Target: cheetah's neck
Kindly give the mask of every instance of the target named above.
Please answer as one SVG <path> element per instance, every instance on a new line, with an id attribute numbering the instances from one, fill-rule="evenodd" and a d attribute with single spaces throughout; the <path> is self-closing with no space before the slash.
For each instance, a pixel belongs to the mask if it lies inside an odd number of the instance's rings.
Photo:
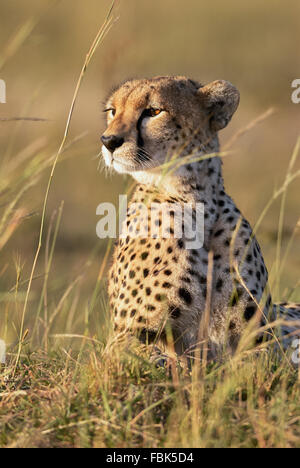
<path id="1" fill-rule="evenodd" d="M 218 207 L 219 197 L 224 195 L 224 186 L 222 174 L 222 160 L 218 157 L 213 157 L 183 166 L 180 172 L 172 175 L 161 176 L 159 172 L 142 172 L 133 174 L 136 179 L 148 194 L 152 192 L 157 199 L 160 194 L 163 200 L 170 196 L 182 203 L 203 203 L 205 206 L 204 210 L 205 222 L 205 239 L 208 240 L 211 232 L 219 218 Z"/>

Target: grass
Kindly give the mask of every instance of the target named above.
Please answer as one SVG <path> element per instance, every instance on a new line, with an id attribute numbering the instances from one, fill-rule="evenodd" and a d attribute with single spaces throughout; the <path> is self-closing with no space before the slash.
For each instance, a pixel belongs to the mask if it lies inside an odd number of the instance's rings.
<path id="1" fill-rule="evenodd" d="M 150 360 L 149 350 L 140 348 L 135 342 L 123 343 L 112 339 L 106 295 L 106 273 L 112 247 L 100 242 L 93 248 L 89 247 L 83 258 L 76 257 L 76 268 L 66 270 L 67 254 L 60 257 L 58 249 L 66 208 L 62 201 L 48 215 L 53 177 L 59 164 L 68 164 L 82 135 L 66 141 L 74 107 L 84 74 L 102 33 L 97 37 L 84 63 L 74 95 L 63 139 L 57 152 L 45 139 L 38 137 L 20 149 L 15 148 L 16 133 L 12 130 L 11 139 L 0 166 L 0 253 L 5 260 L 0 266 L 0 336 L 9 344 L 6 365 L 0 367 L 0 447 L 259 447 L 300 447 L 300 380 L 298 371 L 291 366 L 289 358 L 241 347 L 236 355 L 217 365 L 196 363 L 191 372 L 184 371 L 174 363 L 168 369 L 156 367 Z M 299 228 L 299 222 L 292 233 L 284 252 L 282 246 L 283 228 L 288 186 L 300 175 L 295 166 L 299 145 L 298 141 L 282 185 L 277 187 L 259 219 L 258 228 L 275 200 L 281 200 L 271 281 L 279 297 L 280 277 L 284 272 L 290 248 Z M 27 265 L 22 254 L 12 253 L 14 239 L 19 229 L 26 243 L 26 236 L 34 237 L 36 251 L 26 257 Z M 5 51 L 3 62 L 10 59 L 30 33 L 35 24 L 33 20 L 21 29 Z M 35 188 L 46 186 L 41 217 L 37 218 L 32 201 Z M 293 290 L 286 293 L 286 297 L 299 294 L 299 282 Z M 15 273 L 14 282 L 6 279 L 13 265 Z M 25 223 L 37 220 L 26 230 Z"/>
<path id="2" fill-rule="evenodd" d="M 96 341 L 85 339 L 79 354 L 63 348 L 59 351 L 47 353 L 40 351 L 24 353 L 13 377 L 13 366 L 7 366 L 0 376 L 1 399 L 0 414 L 0 446 L 5 447 L 227 447 L 299 447 L 300 433 L 300 390 L 296 372 L 284 362 L 277 362 L 265 353 L 260 354 L 246 353 L 228 361 L 223 366 L 210 366 L 200 374 L 194 369 L 192 375 L 186 375 L 175 367 L 169 372 L 150 363 L 146 352 L 141 354 L 133 347 L 125 350 L 116 344 L 106 348 Z"/>

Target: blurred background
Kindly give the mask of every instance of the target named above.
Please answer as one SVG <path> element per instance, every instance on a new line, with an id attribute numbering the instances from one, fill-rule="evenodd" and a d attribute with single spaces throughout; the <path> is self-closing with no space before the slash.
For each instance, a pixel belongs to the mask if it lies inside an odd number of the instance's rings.
<path id="1" fill-rule="evenodd" d="M 269 109 L 274 108 L 273 114 L 239 137 L 232 146 L 232 153 L 224 160 L 224 177 L 227 190 L 252 225 L 256 223 L 275 190 L 281 187 L 300 131 L 300 106 L 291 102 L 291 82 L 300 76 L 300 0 L 263 2 L 256 0 L 245 2 L 214 0 L 165 1 L 124 0 L 117 3 L 114 14 L 118 19 L 93 58 L 81 87 L 72 120 L 67 148 L 56 169 L 49 197 L 45 221 L 45 234 L 30 293 L 25 323 L 30 336 L 34 323 L 37 327 L 36 338 L 43 338 L 43 327 L 52 333 L 82 332 L 86 323 L 93 334 L 104 320 L 105 301 L 105 270 L 98 275 L 109 242 L 96 238 L 96 207 L 103 201 L 116 203 L 128 184 L 127 178 L 116 175 L 107 177 L 99 164 L 100 137 L 105 125 L 102 110 L 103 102 L 112 87 L 127 78 L 171 74 L 183 74 L 205 83 L 217 79 L 226 79 L 236 85 L 241 94 L 240 106 L 231 123 L 221 134 L 221 141 L 225 146 L 235 134 Z M 0 252 L 0 334 L 12 342 L 17 336 L 21 325 L 24 298 L 38 240 L 43 202 L 50 172 L 49 163 L 36 178 L 37 165 L 42 166 L 57 151 L 63 134 L 74 89 L 87 52 L 110 6 L 110 0 L 63 0 L 59 1 L 31 0 L 0 0 L 0 79 L 5 80 L 7 88 L 6 104 L 0 104 L 0 119 L 19 117 L 36 117 L 48 120 L 36 122 L 0 120 L 0 216 L 9 234 Z M 279 196 L 264 217 L 257 233 L 269 270 L 275 272 L 274 298 L 300 300 L 299 276 L 300 262 L 300 240 L 295 228 L 299 219 L 299 178 L 288 189 L 284 206 Z M 58 212 L 63 200 L 64 205 L 56 241 L 54 254 L 45 290 L 45 259 L 49 258 Z M 284 208 L 281 257 L 289 250 L 280 272 L 273 265 L 278 255 L 277 238 L 280 212 Z M 13 202 L 8 217 L 5 210 Z M 300 170 L 297 162 L 293 171 Z M 101 284 L 96 283 L 101 275 Z"/>

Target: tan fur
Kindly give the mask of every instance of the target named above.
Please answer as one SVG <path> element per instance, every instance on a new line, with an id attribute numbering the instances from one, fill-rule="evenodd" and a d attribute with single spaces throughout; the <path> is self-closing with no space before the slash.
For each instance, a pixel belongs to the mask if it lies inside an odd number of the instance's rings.
<path id="1" fill-rule="evenodd" d="M 107 165 L 122 173 L 130 173 L 139 183 L 130 203 L 137 203 L 134 209 L 130 208 L 123 228 L 133 232 L 141 230 L 142 237 L 119 239 L 110 273 L 109 291 L 116 331 L 126 330 L 151 337 L 158 335 L 164 342 L 171 331 L 177 353 L 189 352 L 199 341 L 199 326 L 205 310 L 209 304 L 208 346 L 210 356 L 214 357 L 225 347 L 234 350 L 244 329 L 249 321 L 266 323 L 267 319 L 257 312 L 257 307 L 266 289 L 268 276 L 259 246 L 248 223 L 224 190 L 220 158 L 215 154 L 219 151 L 218 132 L 228 124 L 239 103 L 239 94 L 236 88 L 227 81 L 216 81 L 205 86 L 181 76 L 128 81 L 109 97 L 106 107 L 108 114 L 108 125 L 103 137 L 103 155 Z M 169 204 L 169 209 L 174 211 L 188 203 L 192 206 L 195 218 L 197 202 L 205 205 L 204 247 L 192 250 L 187 250 L 187 234 L 184 229 L 181 240 L 171 235 L 169 239 L 149 237 L 143 230 L 151 212 L 142 214 L 138 206 L 145 203 L 149 209 L 152 201 Z M 207 277 L 209 252 L 213 252 L 212 279 Z M 166 168 L 166 162 L 182 160 L 181 164 Z M 161 223 L 161 215 L 157 209 L 154 221 Z M 206 303 L 210 284 L 212 288 L 210 304 Z M 266 314 L 270 308 L 271 297 L 266 300 Z"/>

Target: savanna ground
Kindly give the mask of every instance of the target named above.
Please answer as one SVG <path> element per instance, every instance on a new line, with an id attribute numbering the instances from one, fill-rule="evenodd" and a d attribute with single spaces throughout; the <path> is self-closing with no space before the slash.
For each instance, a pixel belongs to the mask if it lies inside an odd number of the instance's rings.
<path id="1" fill-rule="evenodd" d="M 271 7 L 265 2 L 200 2 L 191 0 L 188 5 L 166 0 L 161 3 L 126 0 L 118 4 L 113 17 L 119 17 L 92 57 L 79 90 L 63 150 L 58 154 L 77 80 L 88 51 L 111 2 L 68 0 L 62 1 L 12 0 L 1 4 L 0 53 L 0 76 L 7 84 L 7 104 L 0 104 L 0 336 L 8 345 L 7 362 L 0 375 L 0 447 L 300 447 L 300 396 L 299 377 L 289 358 L 251 350 L 243 345 L 236 356 L 220 365 L 195 365 L 190 375 L 174 366 L 170 369 L 156 368 L 133 343 L 122 345 L 109 341 L 110 327 L 106 293 L 106 276 L 112 243 L 96 238 L 96 206 L 103 201 L 117 203 L 119 194 L 126 191 L 130 180 L 115 176 L 109 179 L 99 168 L 99 138 L 104 125 L 101 115 L 101 103 L 112 86 L 127 77 L 163 74 L 185 74 L 205 82 L 219 78 L 229 79 L 241 90 L 241 106 L 229 127 L 223 132 L 222 142 L 230 150 L 223 163 L 226 187 L 252 225 L 257 225 L 257 234 L 268 266 L 274 300 L 300 300 L 299 177 L 299 161 L 294 150 L 300 134 L 300 106 L 291 103 L 291 82 L 299 77 L 300 61 L 297 36 L 300 28 L 300 3 L 295 0 L 287 4 L 274 0 Z M 12 120 L 16 117 L 37 117 L 46 121 Z"/>

